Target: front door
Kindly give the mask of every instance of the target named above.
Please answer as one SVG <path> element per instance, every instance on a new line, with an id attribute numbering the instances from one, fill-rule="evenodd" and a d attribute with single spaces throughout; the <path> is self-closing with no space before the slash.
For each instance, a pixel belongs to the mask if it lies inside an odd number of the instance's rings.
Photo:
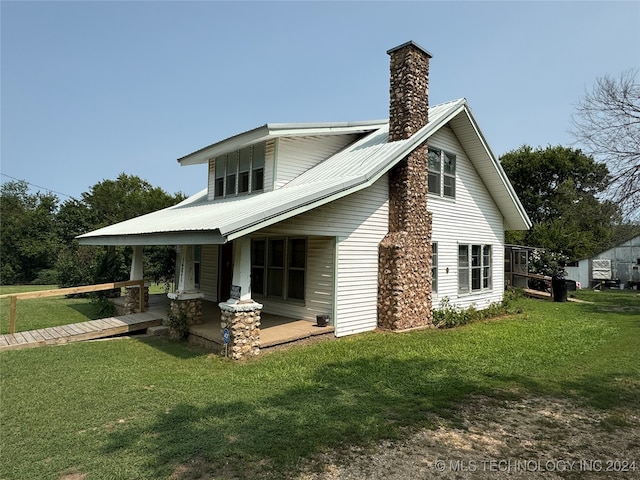
<path id="1" fill-rule="evenodd" d="M 218 283 L 219 287 L 218 296 L 219 301 L 227 301 L 230 297 L 231 288 L 233 279 L 233 242 L 228 242 L 220 246 L 220 250 L 219 261 L 220 265 L 219 272 L 219 279 Z"/>

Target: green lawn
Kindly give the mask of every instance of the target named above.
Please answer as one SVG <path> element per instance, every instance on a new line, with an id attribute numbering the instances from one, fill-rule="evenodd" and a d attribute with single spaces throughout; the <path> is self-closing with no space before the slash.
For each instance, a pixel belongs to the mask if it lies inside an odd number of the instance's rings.
<path id="1" fill-rule="evenodd" d="M 77 323 L 100 318 L 107 316 L 104 306 L 88 298 L 69 298 L 63 297 L 48 297 L 37 299 L 17 300 L 16 332 L 44 328 L 66 324 Z M 56 289 L 56 285 L 33 285 L 29 286 L 0 286 L 0 295 L 34 291 Z M 9 332 L 9 298 L 0 299 L 0 333 L 4 334 Z M 162 292 L 162 286 L 151 285 L 149 293 L 158 293 Z"/>
<path id="2" fill-rule="evenodd" d="M 578 298 L 596 303 L 557 303 L 527 299 L 516 300 L 520 314 L 448 330 L 430 330 L 399 334 L 370 333 L 269 353 L 245 363 L 234 363 L 189 346 L 156 338 L 84 343 L 0 353 L 1 391 L 0 417 L 2 462 L 0 479 L 58 479 L 67 474 L 87 475 L 85 479 L 258 478 L 269 472 L 277 479 L 296 469 L 300 459 L 346 444 L 367 446 L 385 438 L 400 438 L 414 428 L 432 427 L 433 413 L 456 421 L 456 408 L 477 393 L 499 399 L 545 395 L 599 408 L 624 425 L 623 411 L 640 408 L 640 295 L 617 292 L 577 292 Z M 171 475 L 193 462 L 203 471 Z"/>

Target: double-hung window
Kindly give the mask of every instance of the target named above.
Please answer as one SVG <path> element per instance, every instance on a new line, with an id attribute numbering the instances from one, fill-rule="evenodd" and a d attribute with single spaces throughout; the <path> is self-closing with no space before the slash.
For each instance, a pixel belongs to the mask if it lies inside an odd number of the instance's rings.
<path id="1" fill-rule="evenodd" d="M 436 148 L 428 148 L 428 193 L 451 198 L 455 198 L 456 182 L 456 155 Z"/>
<path id="2" fill-rule="evenodd" d="M 305 296 L 306 260 L 306 250 L 307 242 L 305 238 L 271 238 L 267 239 L 252 239 L 251 258 L 251 288 L 253 293 L 267 297 L 285 300 L 304 301 Z"/>
<path id="3" fill-rule="evenodd" d="M 470 244 L 472 245 L 459 245 L 458 258 L 458 292 L 462 294 L 486 290 L 492 289 L 492 274 L 491 270 L 492 266 L 492 258 L 491 245 Z"/>
<path id="4" fill-rule="evenodd" d="M 202 245 L 197 245 L 193 247 L 193 277 L 194 283 L 196 288 L 200 288 L 200 275 L 202 271 L 201 265 L 202 261 Z"/>
<path id="5" fill-rule="evenodd" d="M 432 243 L 432 266 L 431 270 L 432 278 L 432 291 L 437 293 L 438 283 L 438 274 L 437 276 L 438 268 L 438 243 Z"/>
<path id="6" fill-rule="evenodd" d="M 246 147 L 240 150 L 216 157 L 215 162 L 214 196 L 217 198 L 234 196 L 264 190 L 264 172 L 266 148 L 264 143 L 260 143 L 249 147 Z"/>

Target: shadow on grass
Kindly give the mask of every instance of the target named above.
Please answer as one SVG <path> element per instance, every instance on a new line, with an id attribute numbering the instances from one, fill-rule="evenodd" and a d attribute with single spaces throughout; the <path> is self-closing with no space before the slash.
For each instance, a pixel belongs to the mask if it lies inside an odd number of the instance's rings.
<path id="1" fill-rule="evenodd" d="M 133 336 L 136 340 L 171 356 L 182 359 L 186 359 L 207 356 L 212 354 L 212 352 L 203 347 L 190 344 L 185 341 L 171 340 L 165 337 L 153 337 L 140 334 L 139 336 Z"/>
<path id="2" fill-rule="evenodd" d="M 571 400 L 582 399 L 609 408 L 632 403 L 637 405 L 640 388 L 637 381 L 626 384 L 615 379 L 591 376 L 563 385 L 548 385 L 527 377 L 504 377 L 489 374 L 471 379 L 461 362 L 419 359 L 402 360 L 380 357 L 334 362 L 320 366 L 307 378 L 298 382 L 296 387 L 281 390 L 275 395 L 252 396 L 258 400 L 224 400 L 226 392 L 211 392 L 218 399 L 205 406 L 182 403 L 170 411 L 159 413 L 151 426 L 124 425 L 111 434 L 103 453 L 110 455 L 135 451 L 148 460 L 145 466 L 149 478 L 172 478 L 178 479 L 197 478 L 205 474 L 220 478 L 260 478 L 270 473 L 279 479 L 295 469 L 301 459 L 344 446 L 367 446 L 384 439 L 401 438 L 414 428 L 434 428 L 441 418 L 454 423 L 462 419 L 458 409 L 476 395 L 489 396 L 497 400 L 515 399 L 531 395 L 541 396 L 566 394 Z M 188 468 L 195 461 L 201 471 L 194 477 Z M 251 376 L 257 371 L 246 371 Z"/>

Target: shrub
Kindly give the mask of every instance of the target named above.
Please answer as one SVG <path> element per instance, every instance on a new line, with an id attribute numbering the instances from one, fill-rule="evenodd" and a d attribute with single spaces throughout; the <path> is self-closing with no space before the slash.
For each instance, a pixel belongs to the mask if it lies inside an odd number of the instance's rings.
<path id="1" fill-rule="evenodd" d="M 188 335 L 188 324 L 186 311 L 182 306 L 173 304 L 169 310 L 167 324 L 169 327 L 171 336 L 179 340 L 185 340 Z"/>
<path id="2" fill-rule="evenodd" d="M 37 285 L 57 285 L 59 280 L 59 276 L 57 270 L 51 269 L 44 269 L 39 271 L 36 277 L 32 282 L 32 284 Z"/>
<path id="3" fill-rule="evenodd" d="M 433 311 L 433 324 L 438 328 L 451 328 L 486 319 L 493 318 L 510 313 L 511 306 L 514 300 L 520 297 L 522 293 L 516 290 L 510 289 L 506 291 L 502 301 L 493 303 L 483 310 L 479 310 L 473 305 L 465 309 L 451 305 L 449 298 L 445 296 L 440 303 L 440 308 Z"/>

